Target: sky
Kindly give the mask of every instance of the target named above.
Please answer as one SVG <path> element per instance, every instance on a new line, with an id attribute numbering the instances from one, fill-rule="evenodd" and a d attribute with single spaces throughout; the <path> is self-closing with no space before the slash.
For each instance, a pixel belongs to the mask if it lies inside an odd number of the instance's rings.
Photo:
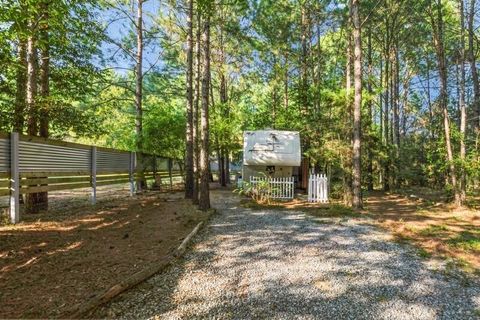
<path id="1" fill-rule="evenodd" d="M 133 69 L 135 63 L 133 59 L 125 54 L 123 50 L 119 49 L 118 43 L 122 43 L 122 39 L 124 39 L 135 31 L 133 27 L 131 19 L 135 19 L 136 11 L 136 7 L 126 6 L 121 6 L 120 9 L 111 9 L 104 12 L 101 21 L 107 28 L 107 35 L 112 39 L 114 43 L 103 42 L 102 49 L 104 56 L 107 60 L 107 67 L 114 69 L 119 74 L 124 75 Z M 144 51 L 143 68 L 144 72 L 151 69 L 152 65 L 161 66 L 161 49 L 159 41 L 154 39 L 150 44 L 145 46 Z M 161 0 L 149 0 L 144 3 L 143 8 L 144 26 L 145 30 L 151 30 L 152 26 L 156 25 L 154 19 L 158 19 L 161 8 Z M 134 51 L 137 49 L 134 46 Z"/>

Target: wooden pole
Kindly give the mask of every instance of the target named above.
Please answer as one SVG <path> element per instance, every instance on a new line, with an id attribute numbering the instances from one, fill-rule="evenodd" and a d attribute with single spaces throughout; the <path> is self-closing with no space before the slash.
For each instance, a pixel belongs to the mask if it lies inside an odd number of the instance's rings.
<path id="1" fill-rule="evenodd" d="M 96 165 L 97 159 L 97 150 L 96 146 L 92 146 L 91 149 L 91 197 L 91 201 L 92 205 L 96 205 L 96 179 L 97 169 Z"/>
<path id="2" fill-rule="evenodd" d="M 160 190 L 160 186 L 157 182 L 157 159 L 156 155 L 153 155 L 153 161 L 152 165 L 153 175 L 153 184 L 152 189 L 156 190 Z"/>
<path id="3" fill-rule="evenodd" d="M 135 185 L 134 174 L 135 168 L 135 154 L 134 152 L 130 152 L 129 171 L 129 177 L 130 191 L 130 195 L 133 196 L 135 192 Z"/>
<path id="4" fill-rule="evenodd" d="M 168 161 L 169 181 L 170 179 L 170 188 L 172 191 L 173 187 L 173 182 L 172 171 L 173 161 L 174 160 L 170 159 Z"/>

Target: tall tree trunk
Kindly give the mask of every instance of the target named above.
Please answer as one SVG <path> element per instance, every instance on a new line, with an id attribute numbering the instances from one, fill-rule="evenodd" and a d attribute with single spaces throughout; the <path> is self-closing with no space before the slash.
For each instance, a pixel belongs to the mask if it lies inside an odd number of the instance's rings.
<path id="1" fill-rule="evenodd" d="M 398 47 L 398 37 L 395 37 L 395 42 L 393 50 L 393 54 L 392 77 L 392 96 L 393 116 L 392 137 L 392 141 L 395 146 L 394 154 L 392 154 L 394 163 L 393 168 L 394 170 L 393 179 L 394 186 L 398 189 L 400 184 L 399 177 L 400 139 L 400 96 L 399 92 L 400 84 L 400 65 Z"/>
<path id="2" fill-rule="evenodd" d="M 466 147 L 465 143 L 466 135 L 466 130 L 467 116 L 465 102 L 465 38 L 464 7 L 464 0 L 459 0 L 460 28 L 460 53 L 459 62 L 460 72 L 459 95 L 460 123 L 460 154 L 461 166 L 460 170 L 461 174 L 460 179 L 460 196 L 462 204 L 466 199 L 466 174 L 465 169 Z M 475 0 L 470 0 L 473 2 Z"/>
<path id="3" fill-rule="evenodd" d="M 400 96 L 399 92 L 400 84 L 400 63 L 399 59 L 398 38 L 396 41 L 394 55 L 395 62 L 394 65 L 394 79 L 393 77 L 394 85 L 393 87 L 394 93 L 394 142 L 397 148 L 397 157 L 400 146 L 400 109 L 399 111 L 400 105 Z"/>
<path id="4" fill-rule="evenodd" d="M 301 107 L 305 115 L 308 113 L 308 99 L 307 92 L 308 88 L 307 71 L 307 57 L 308 53 L 307 44 L 308 20 L 307 13 L 307 9 L 305 3 L 302 3 L 301 8 L 301 69 L 301 84 L 300 95 Z"/>
<path id="5" fill-rule="evenodd" d="M 210 18 L 207 12 L 203 27 L 202 41 L 203 61 L 202 84 L 201 122 L 200 164 L 199 162 L 200 180 L 199 205 L 199 209 L 205 211 L 210 208 L 209 183 L 209 102 L 210 69 Z"/>
<path id="6" fill-rule="evenodd" d="M 39 34 L 40 38 L 40 54 L 41 60 L 39 74 L 39 94 L 41 99 L 41 103 L 39 113 L 39 132 L 41 137 L 49 137 L 49 105 L 48 101 L 50 94 L 50 88 L 49 84 L 50 74 L 50 56 L 49 33 L 49 12 L 48 1 L 42 1 L 41 6 L 40 4 L 42 17 L 41 18 Z"/>
<path id="7" fill-rule="evenodd" d="M 321 21 L 318 21 L 316 31 L 317 42 L 316 46 L 317 50 L 316 69 L 316 74 L 314 78 L 315 80 L 315 95 L 316 111 L 319 115 L 320 114 L 321 104 L 321 90 L 322 72 L 321 65 L 322 59 L 321 36 Z M 320 125 L 318 129 L 322 129 Z"/>
<path id="8" fill-rule="evenodd" d="M 470 0 L 470 5 L 468 17 L 468 55 L 469 59 L 472 78 L 474 95 L 473 108 L 474 113 L 475 117 L 474 126 L 477 130 L 480 130 L 480 86 L 478 72 L 476 64 L 475 44 L 475 8 L 476 0 Z"/>
<path id="9" fill-rule="evenodd" d="M 136 168 L 136 182 L 137 192 L 141 192 L 146 185 L 144 173 L 143 146 L 143 108 L 142 104 L 143 96 L 143 51 L 144 47 L 143 40 L 143 2 L 146 0 L 137 0 L 136 32 L 137 49 L 136 54 L 135 76 L 136 80 L 135 97 L 135 107 L 136 113 L 135 122 L 136 144 L 136 153 L 137 157 Z"/>
<path id="10" fill-rule="evenodd" d="M 227 86 L 226 77 L 223 69 L 224 69 L 226 65 L 224 59 L 225 59 L 224 55 L 223 40 L 221 35 L 221 54 L 222 66 L 220 74 L 220 99 L 223 116 L 228 120 L 229 114 L 228 105 Z M 227 162 L 226 157 L 228 157 L 228 153 L 224 144 L 220 147 L 221 163 L 221 185 L 226 187 L 227 181 L 227 166 L 226 168 Z"/>
<path id="11" fill-rule="evenodd" d="M 390 109 L 389 111 L 390 101 L 390 63 L 389 50 L 388 48 L 385 54 L 385 70 L 384 75 L 385 73 L 384 86 L 385 93 L 384 96 L 384 143 L 388 144 L 389 128 L 389 117 Z"/>
<path id="12" fill-rule="evenodd" d="M 219 147 L 217 148 L 217 152 L 218 172 L 218 181 L 221 186 L 226 186 L 225 177 L 224 167 L 225 168 L 223 153 L 223 149 Z"/>
<path id="13" fill-rule="evenodd" d="M 390 73 L 390 60 L 389 49 L 388 44 L 385 50 L 385 57 L 384 88 L 385 92 L 384 97 L 384 115 L 383 113 L 384 119 L 383 124 L 384 134 L 384 142 L 388 148 L 389 132 L 389 110 L 390 98 L 389 94 L 390 90 L 390 77 L 389 79 Z M 388 192 L 390 189 L 390 159 L 389 155 L 384 165 L 383 190 Z M 387 37 L 388 39 L 388 30 L 387 32 Z M 387 39 L 387 44 L 389 42 Z"/>
<path id="14" fill-rule="evenodd" d="M 362 93 L 362 54 L 361 31 L 361 24 L 359 10 L 359 0 L 352 0 L 351 6 L 352 4 L 351 10 L 353 26 L 354 58 L 354 93 L 353 116 L 353 148 L 352 152 L 353 172 L 352 186 L 353 192 L 353 198 L 352 207 L 355 209 L 362 209 L 361 177 L 361 115 Z"/>
<path id="15" fill-rule="evenodd" d="M 186 138 L 186 155 L 185 168 L 186 172 L 185 191 L 185 198 L 189 199 L 193 198 L 194 178 L 194 158 L 193 154 L 194 150 L 193 141 L 193 20 L 193 0 L 188 0 L 187 27 L 187 46 L 186 50 L 187 60 L 186 91 L 187 105 Z"/>
<path id="16" fill-rule="evenodd" d="M 226 60 L 227 58 L 225 50 L 224 34 L 225 18 L 225 12 L 222 6 L 221 13 L 221 22 L 219 26 L 220 30 L 219 31 L 220 60 L 221 65 L 219 70 L 220 82 L 220 90 L 221 113 L 225 120 L 229 119 L 230 115 L 228 92 L 228 86 L 227 79 L 228 73 L 227 71 L 228 65 Z M 221 184 L 222 186 L 226 186 L 230 182 L 229 163 L 229 152 L 225 138 L 229 140 L 229 137 L 224 137 L 223 142 L 220 149 L 221 155 L 221 162 L 222 166 L 221 175 L 222 175 Z M 276 103 L 274 103 L 274 108 L 276 108 Z"/>
<path id="17" fill-rule="evenodd" d="M 395 98 L 395 62 L 394 58 L 393 49 L 391 49 L 390 53 L 390 57 L 391 65 L 389 79 L 390 79 L 389 86 L 390 91 L 389 95 L 390 99 L 390 115 L 389 113 L 390 123 L 388 135 L 388 142 L 390 145 L 394 145 L 394 129 L 395 125 L 394 120 Z M 392 158 L 392 153 L 390 153 L 390 158 Z M 393 173 L 392 176 L 394 175 Z M 391 181 L 393 180 L 392 178 Z"/>
<path id="18" fill-rule="evenodd" d="M 284 74 L 284 108 L 287 109 L 288 109 L 289 101 L 289 92 L 288 83 L 289 79 L 288 56 L 288 52 L 285 52 L 284 59 L 284 69 L 285 67 Z"/>
<path id="19" fill-rule="evenodd" d="M 218 176 L 218 183 L 222 185 L 222 180 L 224 176 L 223 171 L 223 164 L 221 164 L 221 146 L 222 140 L 221 142 L 222 137 L 216 134 L 213 138 L 212 149 L 214 149 L 216 153 L 219 173 Z M 209 107 L 209 113 L 211 112 L 215 113 L 217 107 L 215 101 L 212 77 L 212 70 L 210 67 L 209 86 L 209 92 L 210 96 Z M 214 182 L 214 179 L 210 161 L 208 166 L 209 172 L 209 182 Z"/>
<path id="20" fill-rule="evenodd" d="M 348 34 L 346 58 L 346 75 L 345 73 L 346 83 L 345 85 L 346 89 L 346 107 L 348 116 L 347 119 L 347 128 L 351 127 L 350 126 L 350 121 L 352 117 L 351 90 L 352 80 L 351 81 L 352 61 L 352 39 L 351 34 L 349 29 Z M 344 159 L 342 166 L 343 166 L 343 201 L 345 205 L 351 205 L 353 196 L 352 183 L 352 158 L 349 153 Z M 353 144 L 353 139 L 352 132 L 348 129 L 349 132 L 347 137 L 351 140 L 349 142 Z M 351 24 L 350 18 L 348 23 Z"/>
<path id="21" fill-rule="evenodd" d="M 27 42 L 27 67 L 26 102 L 29 116 L 28 121 L 28 134 L 34 136 L 38 134 L 38 107 L 36 102 L 37 96 L 37 88 L 38 76 L 37 72 L 38 60 L 38 53 L 36 39 L 34 35 L 29 35 Z"/>
<path id="22" fill-rule="evenodd" d="M 381 90 L 379 93 L 378 101 L 379 107 L 379 131 L 380 141 L 382 144 L 384 140 L 383 133 L 384 119 L 383 114 L 384 110 L 384 105 L 383 94 Z M 383 91 L 383 80 L 384 76 L 383 59 L 381 55 L 380 56 L 380 63 L 379 67 L 380 71 L 379 80 L 380 87 Z M 384 185 L 384 168 L 380 167 L 378 171 L 379 184 L 383 189 Z"/>
<path id="23" fill-rule="evenodd" d="M 36 29 L 33 22 L 29 22 L 29 35 L 27 41 L 27 51 L 26 55 L 27 63 L 26 99 L 26 103 L 28 111 L 28 126 L 27 131 L 29 135 L 37 136 L 38 132 L 38 116 L 37 93 L 38 71 L 37 73 L 38 65 L 38 57 L 36 33 Z M 31 193 L 26 195 L 25 206 L 26 212 L 31 213 L 39 213 L 38 201 L 38 197 L 36 193 Z"/>
<path id="24" fill-rule="evenodd" d="M 345 86 L 346 90 L 347 110 L 351 108 L 350 99 L 352 82 L 351 78 L 352 60 L 352 41 L 350 32 L 348 30 L 347 41 L 346 64 L 345 68 L 346 68 L 345 76 L 346 82 Z"/>
<path id="25" fill-rule="evenodd" d="M 373 191 L 373 148 L 374 148 L 372 136 L 373 124 L 373 105 L 372 101 L 373 95 L 372 83 L 373 73 L 372 48 L 371 37 L 371 30 L 369 27 L 368 32 L 368 51 L 367 55 L 368 65 L 368 73 L 367 90 L 369 94 L 368 107 L 368 133 L 369 131 L 368 140 L 368 147 L 367 180 L 367 187 L 368 191 Z"/>
<path id="26" fill-rule="evenodd" d="M 221 63 L 219 75 L 220 81 L 219 95 L 220 97 L 220 111 L 225 120 L 229 117 L 229 112 L 227 104 L 228 100 L 227 93 L 227 83 L 225 73 L 226 64 L 225 61 L 225 54 L 223 36 L 223 28 L 224 27 L 220 26 L 219 45 L 220 43 L 220 61 Z M 224 143 L 220 143 L 219 148 L 219 181 L 221 186 L 226 186 L 227 181 L 226 166 L 226 151 Z M 225 139 L 221 139 L 222 142 Z"/>
<path id="27" fill-rule="evenodd" d="M 49 32 L 49 6 L 48 1 L 42 1 L 40 5 L 41 14 L 39 34 L 40 38 L 40 54 L 41 60 L 39 74 L 39 94 L 40 98 L 39 119 L 39 135 L 46 138 L 49 136 L 49 107 L 50 85 L 49 81 L 50 77 L 50 55 Z M 37 194 L 37 198 L 39 210 L 48 210 L 48 192 L 42 192 Z"/>
<path id="28" fill-rule="evenodd" d="M 378 101 L 379 99 L 379 131 L 380 139 L 383 143 L 383 124 L 384 121 L 383 116 L 383 95 L 382 91 L 380 91 Z M 380 86 L 383 91 L 383 79 L 384 75 L 383 68 L 383 59 L 380 55 L 380 65 L 379 67 L 380 71 L 379 80 Z"/>
<path id="29" fill-rule="evenodd" d="M 215 99 L 212 80 L 212 70 L 210 66 L 209 67 L 210 70 L 209 81 L 210 98 L 209 105 L 209 114 L 211 109 L 214 113 L 216 107 L 215 103 Z M 217 151 L 217 155 L 220 155 L 220 137 L 216 136 L 215 136 L 213 140 L 213 148 L 215 147 Z M 214 180 L 212 172 L 211 165 L 210 161 L 208 161 L 209 182 L 214 182 Z"/>
<path id="30" fill-rule="evenodd" d="M 231 183 L 230 174 L 230 157 L 229 159 L 230 153 L 228 149 L 227 148 L 224 152 L 225 160 L 225 180 L 226 184 L 230 184 Z"/>
<path id="31" fill-rule="evenodd" d="M 409 69 L 408 63 L 405 63 L 405 76 L 403 84 L 403 94 L 401 106 L 402 106 L 402 130 L 401 135 L 402 139 L 404 139 L 406 135 L 407 131 L 407 121 L 408 103 L 410 84 L 411 79 L 411 75 Z"/>
<path id="32" fill-rule="evenodd" d="M 27 75 L 27 56 L 26 43 L 23 39 L 19 39 L 17 50 L 18 58 L 18 64 L 16 72 L 16 88 L 15 103 L 14 122 L 13 127 L 14 131 L 19 133 L 23 133 L 24 128 L 25 116 L 26 89 Z"/>
<path id="33" fill-rule="evenodd" d="M 278 99 L 277 88 L 276 79 L 274 79 L 274 83 L 272 87 L 272 105 L 271 116 L 272 114 L 271 127 L 272 129 L 276 129 L 277 115 L 277 109 Z M 276 78 L 276 71 L 274 77 Z M 276 64 L 277 63 L 273 64 L 276 65 Z"/>
<path id="34" fill-rule="evenodd" d="M 476 39 L 475 30 L 476 0 L 470 0 L 470 8 L 468 16 L 468 46 L 468 53 L 472 78 L 474 95 L 473 105 L 472 106 L 474 118 L 473 124 L 475 139 L 475 154 L 477 155 L 476 160 L 480 162 L 480 149 L 479 151 L 480 143 L 480 86 L 477 66 L 476 63 L 476 51 L 475 45 Z M 478 186 L 478 178 L 476 178 L 474 183 Z"/>
<path id="35" fill-rule="evenodd" d="M 443 113 L 445 141 L 445 144 L 450 174 L 450 178 L 455 197 L 455 204 L 460 207 L 462 204 L 461 198 L 457 183 L 457 179 L 452 148 L 450 128 L 450 121 L 448 112 L 447 97 L 448 99 L 447 85 L 448 87 L 447 78 L 447 71 L 444 44 L 443 20 L 442 5 L 442 0 L 437 0 L 436 17 L 436 22 L 434 17 L 435 13 L 432 13 L 432 21 L 434 45 L 435 47 L 437 57 L 438 69 L 440 81 L 440 96 L 439 100 L 441 109 Z"/>
<path id="36" fill-rule="evenodd" d="M 427 57 L 426 69 L 427 81 L 427 99 L 429 114 L 429 119 L 430 137 L 432 141 L 435 139 L 435 131 L 433 126 L 434 114 L 433 110 L 431 94 L 430 75 L 430 61 Z"/>
<path id="37" fill-rule="evenodd" d="M 198 204 L 199 198 L 199 125 L 199 116 L 200 92 L 201 70 L 201 16 L 198 12 L 197 15 L 196 40 L 195 47 L 195 99 L 193 108 L 193 138 L 194 148 L 193 153 L 194 157 L 194 179 L 192 200 L 193 204 Z"/>

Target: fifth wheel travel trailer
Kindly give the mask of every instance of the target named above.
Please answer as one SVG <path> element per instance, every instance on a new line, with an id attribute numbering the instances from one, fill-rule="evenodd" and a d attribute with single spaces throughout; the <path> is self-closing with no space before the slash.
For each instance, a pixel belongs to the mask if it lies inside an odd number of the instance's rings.
<path id="1" fill-rule="evenodd" d="M 261 177 L 266 176 L 274 178 L 279 178 L 292 177 L 294 172 L 294 168 L 300 166 L 301 162 L 301 151 L 300 136 L 299 132 L 291 131 L 269 130 L 261 130 L 257 131 L 244 131 L 243 162 L 243 179 L 248 182 L 251 177 Z"/>

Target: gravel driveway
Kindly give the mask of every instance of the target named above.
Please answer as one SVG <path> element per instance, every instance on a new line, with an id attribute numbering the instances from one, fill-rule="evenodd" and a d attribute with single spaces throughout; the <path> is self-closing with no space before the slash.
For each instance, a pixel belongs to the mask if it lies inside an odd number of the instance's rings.
<path id="1" fill-rule="evenodd" d="M 196 238 L 194 248 L 180 261 L 141 285 L 124 294 L 97 312 L 96 317 L 125 318 L 191 319 L 199 318 L 222 319 L 480 319 L 480 286 L 478 282 L 450 276 L 429 269 L 424 261 L 417 257 L 411 248 L 388 241 L 388 235 L 378 229 L 353 222 L 337 223 L 319 223 L 299 212 L 275 210 L 254 210 L 238 207 L 238 198 L 225 191 L 216 191 L 213 196 L 214 204 L 220 211 Z"/>

